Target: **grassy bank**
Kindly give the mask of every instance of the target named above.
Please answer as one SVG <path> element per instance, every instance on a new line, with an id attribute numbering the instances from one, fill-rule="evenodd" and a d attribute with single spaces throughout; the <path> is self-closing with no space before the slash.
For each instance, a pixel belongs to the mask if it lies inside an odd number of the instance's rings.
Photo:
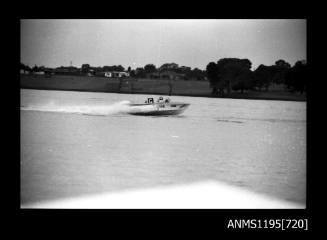
<path id="1" fill-rule="evenodd" d="M 121 93 L 148 94 L 168 95 L 170 90 L 169 84 L 168 80 L 158 79 L 139 79 L 127 78 L 123 80 L 116 78 L 95 77 L 83 76 L 51 76 L 51 77 L 35 75 L 21 75 L 20 83 L 21 88 L 32 89 L 55 90 L 80 91 L 101 92 Z M 212 97 L 209 82 L 205 81 L 187 80 L 187 81 L 180 80 L 176 81 L 172 81 L 171 95 L 180 96 L 189 96 Z M 280 90 L 273 90 L 268 92 L 254 91 L 249 91 L 244 93 L 232 92 L 227 98 L 250 99 L 284 100 L 299 101 L 306 101 L 306 95 L 302 95 L 295 93 L 291 93 Z"/>

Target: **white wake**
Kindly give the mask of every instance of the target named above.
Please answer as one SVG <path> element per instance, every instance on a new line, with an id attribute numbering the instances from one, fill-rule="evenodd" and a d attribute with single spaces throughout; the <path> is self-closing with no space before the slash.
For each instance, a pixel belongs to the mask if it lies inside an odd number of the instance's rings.
<path id="1" fill-rule="evenodd" d="M 53 102 L 47 103 L 49 104 L 37 105 L 33 105 L 21 106 L 21 110 L 28 111 L 36 111 L 49 112 L 68 113 L 94 115 L 104 116 L 109 115 L 121 113 L 128 113 L 131 109 L 130 105 L 129 107 L 130 102 L 128 101 L 122 101 L 111 104 L 95 105 L 60 105 Z"/>

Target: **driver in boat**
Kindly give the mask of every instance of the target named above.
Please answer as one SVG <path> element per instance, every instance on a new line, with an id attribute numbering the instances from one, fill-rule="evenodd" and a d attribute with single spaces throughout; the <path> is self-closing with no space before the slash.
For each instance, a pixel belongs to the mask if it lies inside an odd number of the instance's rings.
<path id="1" fill-rule="evenodd" d="M 162 96 L 160 96 L 157 101 L 159 103 L 163 103 L 164 101 Z"/>
<path id="2" fill-rule="evenodd" d="M 157 101 L 158 105 L 157 103 L 157 110 L 159 110 L 159 108 L 164 108 L 165 107 L 164 102 L 164 100 L 162 96 L 160 96 Z"/>
<path id="3" fill-rule="evenodd" d="M 170 98 L 166 98 L 165 101 L 162 96 L 158 98 L 157 102 L 160 103 L 169 103 L 170 102 Z"/>

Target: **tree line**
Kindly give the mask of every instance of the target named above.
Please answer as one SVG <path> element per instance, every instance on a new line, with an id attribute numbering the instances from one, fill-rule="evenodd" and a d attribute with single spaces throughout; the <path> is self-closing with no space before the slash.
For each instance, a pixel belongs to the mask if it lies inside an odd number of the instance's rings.
<path id="1" fill-rule="evenodd" d="M 192 69 L 186 66 L 179 66 L 175 63 L 165 63 L 158 68 L 153 64 L 147 64 L 143 67 L 139 67 L 135 69 L 128 68 L 127 70 L 120 65 L 97 67 L 93 67 L 88 64 L 83 64 L 81 68 L 73 67 L 62 67 L 56 68 L 57 70 L 64 69 L 79 72 L 79 74 L 96 74 L 97 72 L 116 71 L 125 71 L 129 72 L 130 76 L 136 78 L 162 78 L 165 72 L 175 73 L 181 78 L 185 80 L 191 79 L 202 80 L 209 80 L 212 91 L 212 95 L 224 96 L 229 94 L 233 91 L 239 91 L 242 93 L 249 90 L 262 91 L 267 91 L 272 84 L 283 84 L 289 91 L 294 92 L 305 93 L 307 89 L 307 65 L 305 61 L 297 61 L 293 66 L 281 59 L 276 61 L 274 65 L 268 66 L 261 64 L 255 70 L 251 70 L 252 64 L 249 59 L 229 58 L 223 58 L 215 62 L 211 62 L 206 66 L 206 70 L 202 70 L 197 68 Z M 32 68 L 22 63 L 19 69 L 30 72 L 44 71 L 48 69 L 43 66 L 38 67 L 36 65 Z"/>
<path id="2" fill-rule="evenodd" d="M 125 68 L 123 66 L 119 65 L 108 66 L 98 67 L 93 67 L 89 65 L 91 64 L 82 64 L 81 69 L 82 72 L 85 73 L 90 73 L 91 71 L 92 70 L 96 72 L 107 72 L 116 71 L 121 72 L 125 71 Z"/>
<path id="3" fill-rule="evenodd" d="M 95 72 L 105 72 L 116 71 L 121 72 L 126 70 L 123 66 L 119 65 L 108 66 L 96 67 L 90 66 L 90 64 L 82 64 L 80 68 L 73 66 L 61 66 L 53 69 L 48 67 L 40 66 L 35 65 L 34 67 L 29 67 L 29 66 L 22 63 L 20 63 L 20 70 L 24 70 L 25 71 L 30 72 L 51 71 L 53 72 L 57 70 L 57 71 L 64 70 L 69 70 L 72 72 L 90 73 Z"/>
<path id="4" fill-rule="evenodd" d="M 242 92 L 249 90 L 264 90 L 268 91 L 269 86 L 272 84 L 284 84 L 289 91 L 294 92 L 299 92 L 302 94 L 307 90 L 307 65 L 305 61 L 297 61 L 291 68 L 291 65 L 282 59 L 275 62 L 275 64 L 271 66 L 259 65 L 259 67 L 253 71 L 251 69 L 252 64 L 250 60 L 246 59 L 232 58 L 224 58 L 217 61 L 217 63 L 211 61 L 206 67 L 206 71 L 212 90 L 212 95 L 218 95 L 222 96 L 230 94 L 232 90 Z"/>
<path id="5" fill-rule="evenodd" d="M 114 71 L 121 72 L 125 71 L 129 73 L 131 77 L 138 78 L 158 78 L 165 77 L 165 75 L 159 75 L 162 73 L 169 71 L 178 74 L 182 79 L 187 80 L 189 79 L 204 80 L 206 79 L 206 71 L 196 68 L 192 69 L 189 67 L 183 66 L 179 67 L 177 63 L 166 63 L 158 68 L 153 64 L 147 64 L 143 67 L 139 67 L 135 69 L 131 69 L 130 65 L 127 69 L 120 65 L 106 66 L 98 67 L 94 67 L 89 64 L 82 64 L 80 68 L 72 66 L 66 67 L 62 66 L 53 69 L 42 66 L 38 66 L 36 65 L 32 68 L 22 63 L 20 65 L 20 70 L 33 73 L 34 72 L 44 71 L 49 72 L 61 72 L 59 71 L 73 72 L 81 74 L 92 74 L 96 75 L 97 73 L 110 72 Z"/>
<path id="6" fill-rule="evenodd" d="M 147 64 L 143 67 L 136 68 L 136 69 L 131 71 L 131 75 L 132 77 L 141 78 L 151 77 L 152 78 L 160 78 L 166 76 L 165 73 L 169 71 L 175 73 L 179 75 L 181 79 L 187 80 L 191 79 L 200 80 L 205 80 L 206 78 L 206 71 L 197 68 L 193 68 L 185 66 L 178 66 L 178 64 L 174 63 L 165 63 L 158 68 L 153 64 Z"/>

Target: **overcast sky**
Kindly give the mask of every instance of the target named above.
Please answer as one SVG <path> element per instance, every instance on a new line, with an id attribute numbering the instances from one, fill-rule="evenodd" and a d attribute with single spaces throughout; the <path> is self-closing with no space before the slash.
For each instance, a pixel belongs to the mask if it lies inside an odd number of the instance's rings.
<path id="1" fill-rule="evenodd" d="M 92 66 L 121 65 L 127 69 L 129 65 L 133 68 L 142 67 L 146 64 L 152 63 L 159 67 L 164 63 L 174 62 L 182 66 L 205 69 L 207 64 L 212 61 L 216 62 L 221 58 L 248 58 L 256 69 L 259 64 L 271 65 L 281 58 L 293 65 L 297 60 L 306 60 L 306 20 L 216 20 L 196 20 L 191 20 L 21 20 L 21 62 L 30 66 L 36 65 L 50 67 L 69 66 L 71 61 L 73 65 L 79 67 L 86 62 Z"/>

